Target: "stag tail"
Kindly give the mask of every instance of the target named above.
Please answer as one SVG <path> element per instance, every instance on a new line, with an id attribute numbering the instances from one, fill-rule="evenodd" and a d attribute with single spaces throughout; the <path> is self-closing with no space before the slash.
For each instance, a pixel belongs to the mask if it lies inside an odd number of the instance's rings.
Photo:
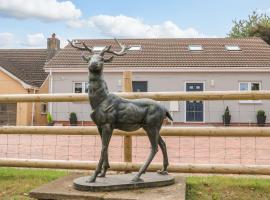
<path id="1" fill-rule="evenodd" d="M 173 121 L 173 119 L 171 115 L 167 109 L 166 112 L 166 117 L 172 121 Z"/>

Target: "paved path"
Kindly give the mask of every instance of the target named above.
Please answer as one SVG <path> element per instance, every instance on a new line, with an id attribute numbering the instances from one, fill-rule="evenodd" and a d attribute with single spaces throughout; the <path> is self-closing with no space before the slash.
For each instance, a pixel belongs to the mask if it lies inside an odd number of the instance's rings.
<path id="1" fill-rule="evenodd" d="M 241 137 L 164 137 L 167 145 L 170 163 L 195 163 L 202 164 L 206 163 L 217 164 L 270 164 L 270 138 Z M 93 161 L 99 159 L 100 151 L 100 138 L 97 136 L 64 136 L 42 135 L 0 135 L 0 158 L 13 158 L 36 159 L 76 160 L 86 160 Z M 138 162 L 146 161 L 145 160 L 150 150 L 149 140 L 145 137 L 133 137 L 133 161 Z M 110 161 L 123 161 L 123 139 L 119 136 L 113 136 L 110 144 L 109 153 Z M 162 162 L 162 155 L 160 150 L 153 161 L 156 162 Z"/>

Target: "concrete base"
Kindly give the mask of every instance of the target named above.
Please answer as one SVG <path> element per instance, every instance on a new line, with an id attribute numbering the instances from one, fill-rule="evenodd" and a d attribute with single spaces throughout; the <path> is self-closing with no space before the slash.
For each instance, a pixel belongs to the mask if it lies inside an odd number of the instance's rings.
<path id="1" fill-rule="evenodd" d="M 73 189 L 73 180 L 84 175 L 85 174 L 73 174 L 56 180 L 31 191 L 29 195 L 33 198 L 41 200 L 74 200 L 118 200 L 145 200 L 149 199 L 168 200 L 185 200 L 185 178 L 181 177 L 175 177 L 175 184 L 168 186 L 151 188 L 135 189 L 121 191 L 101 192 L 92 192 L 86 191 L 84 192 Z"/>
<path id="2" fill-rule="evenodd" d="M 130 174 L 126 174 L 108 175 L 103 178 L 97 178 L 95 182 L 91 183 L 87 182 L 88 179 L 89 181 L 90 176 L 80 177 L 74 180 L 73 183 L 73 187 L 78 190 L 81 191 L 89 191 L 93 192 L 102 191 L 114 191 L 119 190 L 134 189 L 143 188 L 158 187 L 171 185 L 175 183 L 175 178 L 171 175 L 161 175 L 157 173 L 146 173 L 141 176 L 142 181 L 136 182 L 131 182 L 132 178 L 137 174 L 135 173 L 128 173 Z"/>

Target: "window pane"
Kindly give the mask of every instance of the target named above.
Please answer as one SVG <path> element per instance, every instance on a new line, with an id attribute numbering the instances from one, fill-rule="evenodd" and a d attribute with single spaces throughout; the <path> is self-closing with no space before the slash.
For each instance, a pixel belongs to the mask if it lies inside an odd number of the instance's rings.
<path id="1" fill-rule="evenodd" d="M 85 93 L 88 93 L 88 87 L 89 83 L 87 82 L 85 82 Z"/>
<path id="2" fill-rule="evenodd" d="M 46 103 L 42 103 L 41 106 L 41 113 L 43 114 L 47 113 L 47 104 Z"/>
<path id="3" fill-rule="evenodd" d="M 260 84 L 258 83 L 251 83 L 251 90 L 260 90 Z"/>
<path id="4" fill-rule="evenodd" d="M 189 45 L 188 47 L 190 51 L 199 51 L 203 50 L 202 45 Z"/>
<path id="5" fill-rule="evenodd" d="M 147 81 L 132 81 L 133 92 L 147 92 Z"/>
<path id="6" fill-rule="evenodd" d="M 82 83 L 75 83 L 75 91 L 73 92 L 78 93 L 82 93 Z"/>
<path id="7" fill-rule="evenodd" d="M 240 91 L 248 91 L 248 83 L 240 83 Z"/>

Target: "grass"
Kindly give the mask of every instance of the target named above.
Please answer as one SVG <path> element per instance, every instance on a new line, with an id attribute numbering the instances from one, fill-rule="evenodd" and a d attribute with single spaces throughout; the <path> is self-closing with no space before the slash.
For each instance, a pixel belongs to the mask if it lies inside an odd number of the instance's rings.
<path id="1" fill-rule="evenodd" d="M 57 170 L 32 169 L 27 169 L 7 168 L 0 168 L 0 199 L 3 200 L 25 200 L 30 199 L 28 195 L 29 191 L 41 185 L 51 181 L 59 177 L 63 176 L 67 174 L 67 171 Z"/>
<path id="2" fill-rule="evenodd" d="M 234 177 L 214 176 L 207 177 L 187 177 L 187 187 L 186 200 L 270 200 L 270 179 L 262 178 L 238 178 Z"/>
<path id="3" fill-rule="evenodd" d="M 196 176 L 196 177 L 187 177 L 187 187 L 186 200 L 256 200 L 270 200 L 270 179 L 262 178 L 251 178 L 220 176 L 208 176 L 202 177 Z M 57 178 L 68 174 L 68 172 L 61 170 L 29 169 L 7 168 L 0 168 L 0 200 L 28 200 L 30 199 L 28 195 L 29 191 L 41 185 L 51 181 Z"/>

